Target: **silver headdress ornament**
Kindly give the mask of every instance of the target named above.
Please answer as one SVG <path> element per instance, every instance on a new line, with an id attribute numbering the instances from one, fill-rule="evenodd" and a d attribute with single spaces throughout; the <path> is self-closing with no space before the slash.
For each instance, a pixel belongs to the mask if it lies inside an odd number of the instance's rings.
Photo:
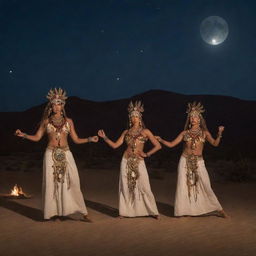
<path id="1" fill-rule="evenodd" d="M 198 115 L 196 116 L 201 116 L 201 114 L 205 112 L 204 107 L 201 103 L 202 102 L 198 102 L 198 103 L 194 101 L 193 103 L 188 103 L 187 109 L 186 112 L 189 116 Z"/>
<path id="2" fill-rule="evenodd" d="M 140 102 L 142 101 L 137 101 L 134 103 L 131 101 L 129 104 L 128 108 L 129 116 L 129 117 L 136 116 L 140 117 L 141 118 L 142 116 L 143 111 L 144 113 L 144 107 L 142 103 Z"/>
<path id="3" fill-rule="evenodd" d="M 55 89 L 51 89 L 48 93 L 46 97 L 52 104 L 65 104 L 65 100 L 67 99 L 66 93 L 67 92 L 60 88 L 53 88 Z"/>

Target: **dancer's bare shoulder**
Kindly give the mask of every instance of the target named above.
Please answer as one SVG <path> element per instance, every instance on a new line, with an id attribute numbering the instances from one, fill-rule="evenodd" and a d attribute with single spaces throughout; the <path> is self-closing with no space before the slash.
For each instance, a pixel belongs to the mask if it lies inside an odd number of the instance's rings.
<path id="1" fill-rule="evenodd" d="M 125 137 L 128 131 L 128 129 L 127 129 L 122 132 L 120 137 L 122 138 Z"/>
<path id="2" fill-rule="evenodd" d="M 74 123 L 72 119 L 67 117 L 66 118 L 67 123 L 71 126 L 69 127 L 73 127 L 74 125 Z"/>
<path id="3" fill-rule="evenodd" d="M 148 129 L 146 128 L 144 128 L 141 132 L 141 133 L 144 137 L 148 137 L 153 136 L 152 132 Z"/>
<path id="4" fill-rule="evenodd" d="M 48 118 L 46 119 L 41 122 L 41 126 L 44 128 L 46 128 L 49 123 L 49 119 Z"/>

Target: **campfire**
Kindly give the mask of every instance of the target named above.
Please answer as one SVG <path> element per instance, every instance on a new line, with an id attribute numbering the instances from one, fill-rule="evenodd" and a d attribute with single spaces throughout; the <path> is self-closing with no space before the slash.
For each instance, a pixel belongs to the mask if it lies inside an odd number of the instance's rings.
<path id="1" fill-rule="evenodd" d="M 31 198 L 31 196 L 23 192 L 22 187 L 21 187 L 16 184 L 13 188 L 12 190 L 11 188 L 11 193 L 6 195 L 5 197 L 12 198 Z"/>
<path id="2" fill-rule="evenodd" d="M 19 186 L 16 184 L 11 191 L 11 195 L 14 196 L 19 196 L 24 194 L 24 192 L 23 192 L 21 187 L 17 187 Z"/>

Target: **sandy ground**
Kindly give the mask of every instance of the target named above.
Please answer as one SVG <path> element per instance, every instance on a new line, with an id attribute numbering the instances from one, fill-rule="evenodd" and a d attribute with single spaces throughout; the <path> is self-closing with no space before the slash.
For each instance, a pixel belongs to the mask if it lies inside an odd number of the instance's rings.
<path id="1" fill-rule="evenodd" d="M 230 215 L 230 219 L 223 219 L 216 216 L 173 218 L 173 205 L 175 190 L 176 174 L 158 171 L 156 175 L 151 175 L 151 186 L 156 198 L 161 216 L 160 221 L 149 217 L 117 219 L 118 212 L 117 208 L 118 170 L 80 170 L 81 185 L 89 212 L 93 223 L 86 223 L 70 219 L 59 221 L 43 221 L 40 209 L 41 197 L 41 175 L 40 171 L 30 172 L 14 172 L 0 171 L 0 193 L 8 193 L 13 185 L 17 183 L 23 187 L 24 191 L 33 195 L 32 199 L 19 199 L 13 200 L 0 197 L 0 256 L 17 255 L 36 255 L 40 256 L 61 255 L 87 255 L 120 255 L 124 256 L 147 255 L 205 255 L 237 255 L 241 256 L 250 255 L 256 255 L 256 183 L 213 183 L 212 185 L 216 194 L 225 210 Z"/>

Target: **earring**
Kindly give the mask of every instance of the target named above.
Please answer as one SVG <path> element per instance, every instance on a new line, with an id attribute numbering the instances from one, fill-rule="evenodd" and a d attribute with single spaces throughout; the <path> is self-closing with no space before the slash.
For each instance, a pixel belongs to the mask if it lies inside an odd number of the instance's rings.
<path id="1" fill-rule="evenodd" d="M 52 111 L 52 108 L 49 108 L 48 111 L 48 115 L 49 117 Z"/>

